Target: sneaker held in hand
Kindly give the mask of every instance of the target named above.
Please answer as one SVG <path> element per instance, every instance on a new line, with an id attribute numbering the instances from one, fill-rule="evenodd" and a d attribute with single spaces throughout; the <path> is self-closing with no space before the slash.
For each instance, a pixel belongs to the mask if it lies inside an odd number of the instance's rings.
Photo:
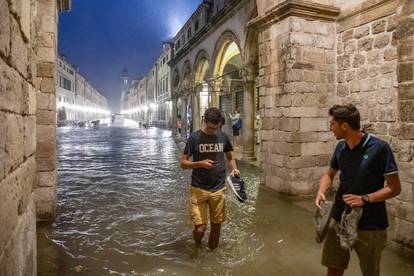
<path id="1" fill-rule="evenodd" d="M 239 176 L 235 176 L 229 175 L 226 180 L 226 181 L 228 185 L 234 193 L 239 202 L 243 202 L 247 200 L 246 189 L 245 183 Z"/>

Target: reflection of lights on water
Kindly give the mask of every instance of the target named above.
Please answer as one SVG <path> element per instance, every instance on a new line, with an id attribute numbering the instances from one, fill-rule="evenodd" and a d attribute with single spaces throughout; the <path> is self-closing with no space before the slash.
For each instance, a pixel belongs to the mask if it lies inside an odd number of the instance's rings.
<path id="1" fill-rule="evenodd" d="M 126 127 L 138 127 L 138 122 L 130 119 L 124 119 L 123 126 Z"/>
<path id="2" fill-rule="evenodd" d="M 158 107 L 158 104 L 154 103 L 150 103 L 148 107 L 148 105 L 142 105 L 135 108 L 124 110 L 121 111 L 121 114 L 126 114 L 137 113 L 142 111 L 147 112 L 149 109 L 154 110 Z"/>

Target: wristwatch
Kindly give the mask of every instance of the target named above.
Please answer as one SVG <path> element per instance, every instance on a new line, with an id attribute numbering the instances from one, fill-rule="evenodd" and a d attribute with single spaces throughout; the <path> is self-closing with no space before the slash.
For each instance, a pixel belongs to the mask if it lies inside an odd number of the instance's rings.
<path id="1" fill-rule="evenodd" d="M 366 194 L 362 195 L 361 196 L 361 200 L 363 201 L 364 205 L 366 205 L 370 203 L 369 196 Z"/>

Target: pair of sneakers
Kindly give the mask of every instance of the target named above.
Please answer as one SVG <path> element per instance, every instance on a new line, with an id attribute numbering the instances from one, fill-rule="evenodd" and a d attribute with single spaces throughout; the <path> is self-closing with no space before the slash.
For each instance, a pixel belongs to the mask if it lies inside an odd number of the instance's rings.
<path id="1" fill-rule="evenodd" d="M 238 176 L 234 176 L 230 175 L 226 178 L 226 181 L 231 190 L 233 191 L 236 196 L 236 197 L 239 202 L 243 202 L 247 200 L 246 190 L 246 186 L 244 181 Z"/>

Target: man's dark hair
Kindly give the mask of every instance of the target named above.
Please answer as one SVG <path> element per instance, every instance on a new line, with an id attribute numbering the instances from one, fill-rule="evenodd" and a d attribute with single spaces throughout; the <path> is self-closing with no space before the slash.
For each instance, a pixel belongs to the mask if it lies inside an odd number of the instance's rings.
<path id="1" fill-rule="evenodd" d="M 206 123 L 212 123 L 216 125 L 221 123 L 223 117 L 221 112 L 218 108 L 212 107 L 206 110 L 204 114 L 204 118 Z"/>
<path id="2" fill-rule="evenodd" d="M 360 114 L 357 108 L 352 104 L 347 104 L 349 105 L 335 105 L 329 109 L 329 115 L 332 116 L 335 121 L 340 122 L 345 122 L 354 130 L 359 130 L 360 128 Z"/>

